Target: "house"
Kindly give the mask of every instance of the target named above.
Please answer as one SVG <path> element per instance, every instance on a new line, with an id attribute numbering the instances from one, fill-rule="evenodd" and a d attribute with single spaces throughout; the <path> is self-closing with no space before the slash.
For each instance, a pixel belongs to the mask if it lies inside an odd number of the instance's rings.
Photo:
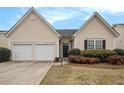
<path id="1" fill-rule="evenodd" d="M 38 60 L 36 61 L 43 60 L 53 60 L 56 58 L 54 57 L 59 57 L 59 41 L 60 35 L 39 13 L 33 8 L 32 8 L 14 25 L 5 35 L 9 40 L 9 47 L 12 52 L 12 60 L 18 61 L 23 60 Z"/>
<path id="2" fill-rule="evenodd" d="M 16 61 L 29 60 L 39 61 L 48 60 L 54 60 L 56 56 L 57 57 L 66 57 L 68 53 L 69 50 L 73 48 L 78 48 L 82 50 L 87 49 L 91 50 L 94 49 L 112 49 L 116 48 L 116 41 L 119 36 L 119 33 L 104 20 L 99 14 L 95 12 L 79 29 L 59 29 L 55 30 L 37 11 L 33 8 L 31 8 L 7 33 L 3 33 L 1 32 L 4 39 L 3 44 L 1 42 L 3 39 L 0 37 L 0 43 L 2 47 L 6 47 L 10 49 L 12 51 L 11 58 L 11 59 Z"/>
<path id="3" fill-rule="evenodd" d="M 92 50 L 99 49 L 109 49 L 111 50 L 116 48 L 116 40 L 119 35 L 119 33 L 112 28 L 96 11 L 89 19 L 85 22 L 73 36 L 74 38 L 74 48 L 78 48 L 82 50 L 86 49 L 90 50 L 94 49 Z"/>
<path id="4" fill-rule="evenodd" d="M 113 27 L 120 35 L 119 36 L 116 40 L 116 48 L 120 49 L 124 49 L 124 24 L 114 24 Z"/>
<path id="5" fill-rule="evenodd" d="M 8 31 L 0 31 L 0 47 L 10 48 L 7 46 L 9 46 L 8 43 L 9 45 L 8 38 L 5 37 L 5 33 Z"/>

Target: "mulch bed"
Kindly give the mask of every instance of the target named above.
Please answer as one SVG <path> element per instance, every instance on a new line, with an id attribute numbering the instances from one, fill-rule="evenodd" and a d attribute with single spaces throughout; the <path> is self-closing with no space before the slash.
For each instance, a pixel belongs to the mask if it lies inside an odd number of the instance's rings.
<path id="1" fill-rule="evenodd" d="M 109 69 L 124 69 L 124 64 L 120 65 L 112 65 L 108 63 L 104 63 L 92 64 L 81 64 L 73 63 L 68 64 L 71 65 L 77 66 L 86 67 L 96 68 Z"/>

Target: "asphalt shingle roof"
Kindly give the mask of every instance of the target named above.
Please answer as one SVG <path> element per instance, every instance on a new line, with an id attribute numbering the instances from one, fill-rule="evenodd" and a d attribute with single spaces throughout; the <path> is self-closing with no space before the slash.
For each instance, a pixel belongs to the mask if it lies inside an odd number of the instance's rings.
<path id="1" fill-rule="evenodd" d="M 61 37 L 70 37 L 79 29 L 58 29 L 60 30 L 55 30 L 61 35 L 63 36 Z"/>
<path id="2" fill-rule="evenodd" d="M 0 35 L 2 35 L 6 33 L 8 31 L 0 31 Z"/>

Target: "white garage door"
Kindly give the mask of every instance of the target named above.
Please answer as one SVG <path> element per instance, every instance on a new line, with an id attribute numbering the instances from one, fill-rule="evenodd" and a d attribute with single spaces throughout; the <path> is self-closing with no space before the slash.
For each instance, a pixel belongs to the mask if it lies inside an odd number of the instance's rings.
<path id="1" fill-rule="evenodd" d="M 35 56 L 36 60 L 54 60 L 55 56 L 55 45 L 53 44 L 37 44 L 35 47 Z"/>
<path id="2" fill-rule="evenodd" d="M 32 60 L 32 45 L 30 44 L 14 44 L 13 47 L 13 60 Z"/>

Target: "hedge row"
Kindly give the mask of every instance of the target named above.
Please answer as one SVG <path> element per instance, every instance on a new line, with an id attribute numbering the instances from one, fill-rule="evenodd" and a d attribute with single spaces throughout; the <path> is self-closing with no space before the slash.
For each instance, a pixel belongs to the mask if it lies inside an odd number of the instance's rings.
<path id="1" fill-rule="evenodd" d="M 79 51 L 81 50 L 76 48 L 71 50 L 70 50 L 68 54 L 71 55 L 79 55 L 87 57 L 94 57 L 103 58 L 107 58 L 112 55 L 115 55 L 119 54 L 115 52 L 115 51 L 103 49 L 104 50 L 85 50 Z"/>
<path id="2" fill-rule="evenodd" d="M 117 55 L 117 53 L 113 51 L 109 50 L 82 50 L 80 54 L 83 56 L 88 57 L 97 57 L 101 59 L 106 58 L 107 58 L 112 55 Z"/>
<path id="3" fill-rule="evenodd" d="M 115 49 L 112 51 L 114 51 L 119 55 L 123 56 L 124 54 L 124 50 L 122 49 Z"/>
<path id="4" fill-rule="evenodd" d="M 11 60 L 10 59 L 10 50 L 9 49 L 0 47 L 0 62 L 7 61 Z"/>
<path id="5" fill-rule="evenodd" d="M 99 63 L 100 62 L 99 58 L 95 58 L 80 56 L 74 56 L 70 55 L 68 58 L 69 62 L 74 63 L 87 64 L 92 64 Z M 109 56 L 111 57 L 107 58 L 107 62 L 113 65 L 119 65 L 124 64 L 124 56 L 116 55 L 112 55 L 114 56 Z"/>
<path id="6" fill-rule="evenodd" d="M 80 51 L 80 49 L 76 49 L 78 48 L 74 49 L 73 49 L 69 51 L 69 55 L 71 55 L 67 58 L 69 58 L 69 62 L 75 63 L 79 63 L 88 64 L 86 63 L 90 64 L 99 63 L 100 61 L 104 61 L 112 64 L 119 65 L 124 64 L 124 50 L 122 49 L 114 49 L 113 51 L 111 50 L 104 50 L 106 49 L 102 50 L 84 50 Z"/>

